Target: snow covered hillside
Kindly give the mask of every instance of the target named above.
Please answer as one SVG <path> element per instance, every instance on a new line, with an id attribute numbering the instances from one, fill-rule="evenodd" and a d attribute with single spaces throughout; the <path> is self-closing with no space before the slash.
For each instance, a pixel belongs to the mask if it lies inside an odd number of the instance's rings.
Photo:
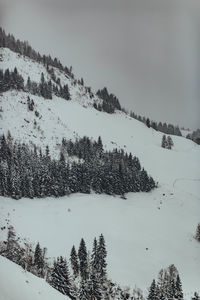
<path id="1" fill-rule="evenodd" d="M 171 151 L 161 148 L 162 133 L 156 131 L 151 128 L 147 128 L 143 123 L 129 117 L 125 114 L 119 111 L 114 114 L 108 114 L 104 112 L 100 112 L 91 107 L 86 108 L 75 101 L 68 101 L 54 96 L 52 100 L 47 100 L 37 96 L 28 95 L 35 101 L 35 111 L 40 113 L 38 118 L 33 111 L 28 111 L 27 104 L 27 93 L 16 91 L 9 91 L 0 95 L 1 119 L 1 132 L 7 134 L 9 129 L 12 136 L 21 141 L 28 143 L 32 142 L 43 148 L 48 144 L 53 153 L 59 153 L 59 145 L 64 137 L 68 139 L 73 139 L 77 137 L 87 136 L 96 139 L 100 136 L 106 149 L 120 148 L 137 156 L 148 172 L 160 183 L 173 184 L 176 179 L 180 178 L 189 179 L 200 179 L 200 171 L 199 167 L 200 157 L 200 147 L 191 141 L 182 137 L 172 136 L 174 146 Z"/>
<path id="2" fill-rule="evenodd" d="M 23 300 L 64 300 L 69 299 L 68 297 L 63 295 L 46 283 L 44 279 L 39 278 L 28 272 L 26 272 L 19 266 L 1 256 L 0 257 L 0 300 L 14 300 L 18 299 Z"/>
<path id="3" fill-rule="evenodd" d="M 48 256 L 53 257 L 65 254 L 68 259 L 73 244 L 78 249 L 81 238 L 85 239 L 89 250 L 91 250 L 94 236 L 98 237 L 102 232 L 105 236 L 108 253 L 108 268 L 109 276 L 116 282 L 134 287 L 135 284 L 145 290 L 150 286 L 152 279 L 156 277 L 161 268 L 165 268 L 173 263 L 178 269 L 183 283 L 184 293 L 190 293 L 199 289 L 200 271 L 200 262 L 199 258 L 200 244 L 193 238 L 199 218 L 200 202 L 198 197 L 182 191 L 175 187 L 174 189 L 160 188 L 150 193 L 128 193 L 127 200 L 123 200 L 119 197 L 113 197 L 106 195 L 91 195 L 77 194 L 57 199 L 52 198 L 38 199 L 22 199 L 18 201 L 0 197 L 0 225 L 6 224 L 7 219 L 13 225 L 20 236 L 25 237 L 34 242 L 40 241 L 41 245 L 48 248 Z M 6 239 L 6 231 L 4 231 L 4 239 Z"/>
<path id="4" fill-rule="evenodd" d="M 24 78 L 24 82 L 26 83 L 29 76 L 32 81 L 38 83 L 40 82 L 42 73 L 44 74 L 44 78 L 46 81 L 51 80 L 51 77 L 44 65 L 29 58 L 25 56 L 16 53 L 7 48 L 0 48 L 0 67 L 4 72 L 7 68 L 12 72 L 16 66 L 19 74 Z M 68 76 L 62 71 L 54 67 L 53 67 L 56 78 L 59 78 L 62 85 L 67 84 L 71 95 L 73 100 L 85 106 L 92 106 L 94 101 L 98 103 L 102 101 L 94 94 L 91 100 L 90 94 L 85 87 L 80 84 L 74 84 L 75 80 Z"/>
<path id="5" fill-rule="evenodd" d="M 40 242 L 42 246 L 47 247 L 49 256 L 53 257 L 67 254 L 67 258 L 73 244 L 77 247 L 83 236 L 91 250 L 93 238 L 103 233 L 106 240 L 108 251 L 108 270 L 110 277 L 120 283 L 134 287 L 135 284 L 144 289 L 150 286 L 152 279 L 157 276 L 159 270 L 173 264 L 178 268 L 183 284 L 184 292 L 190 296 L 192 292 L 199 290 L 200 274 L 200 244 L 193 238 L 197 225 L 200 221 L 200 188 L 200 146 L 183 137 L 171 136 L 174 144 L 172 150 L 161 148 L 162 133 L 155 130 L 119 111 L 113 114 L 98 111 L 93 107 L 93 103 L 102 101 L 95 95 L 91 100 L 90 93 L 80 84 L 74 86 L 73 79 L 69 78 L 59 70 L 55 68 L 56 76 L 60 78 L 62 84 L 68 84 L 72 100 L 68 101 L 56 96 L 49 100 L 20 91 L 11 90 L 0 94 L 0 134 L 10 132 L 13 138 L 23 142 L 36 144 L 44 149 L 48 145 L 53 156 L 58 157 L 62 138 L 71 139 L 86 136 L 96 140 L 100 135 L 106 151 L 118 148 L 137 156 L 146 170 L 159 183 L 159 188 L 147 193 L 131 193 L 127 195 L 127 200 L 107 195 L 89 195 L 77 194 L 57 199 L 52 198 L 42 199 L 22 199 L 18 201 L 11 199 L 0 197 L 0 226 L 4 226 L 7 221 L 15 227 L 17 234 L 28 239 L 33 243 Z M 34 81 L 39 82 L 43 71 L 45 79 L 49 81 L 49 74 L 43 65 L 15 53 L 3 47 L 0 51 L 0 69 L 5 70 L 9 67 L 12 71 L 15 66 L 26 81 L 29 75 Z M 28 96 L 35 101 L 34 111 L 28 110 L 27 103 Z M 6 231 L 1 231 L 2 238 L 6 238 Z M 16 273 L 25 276 L 16 266 Z M 6 265 L 6 261 L 1 259 L 1 264 Z M 11 273 L 13 265 L 8 263 Z M 39 283 L 43 283 L 42 279 L 37 279 Z M 7 297 L 2 300 L 12 299 Z"/>

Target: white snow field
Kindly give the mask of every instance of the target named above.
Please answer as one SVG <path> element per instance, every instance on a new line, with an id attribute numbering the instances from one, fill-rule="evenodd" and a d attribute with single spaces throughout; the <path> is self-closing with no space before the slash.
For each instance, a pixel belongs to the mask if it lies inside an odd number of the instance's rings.
<path id="1" fill-rule="evenodd" d="M 28 272 L 25 272 L 21 267 L 1 256 L 0 257 L 0 300 L 14 300 L 18 299 L 23 300 L 65 300 L 69 299 L 68 297 L 63 295 L 46 283 L 44 279 L 39 278 Z"/>
<path id="2" fill-rule="evenodd" d="M 153 278 L 157 276 L 160 269 L 174 263 L 178 269 L 183 283 L 184 293 L 190 293 L 199 289 L 200 275 L 200 244 L 193 238 L 199 219 L 200 202 L 198 198 L 177 189 L 160 188 L 150 193 L 129 193 L 126 201 L 118 197 L 113 197 L 105 195 L 89 195 L 77 194 L 57 199 L 53 198 L 39 199 L 22 199 L 18 201 L 0 197 L 0 223 L 5 225 L 9 219 L 8 223 L 13 225 L 20 236 L 27 238 L 35 244 L 38 240 L 42 246 L 48 247 L 48 256 L 55 257 L 62 254 L 69 258 L 71 248 L 74 244 L 78 248 L 81 237 L 85 239 L 89 250 L 91 250 L 94 236 L 98 237 L 102 232 L 105 236 L 108 253 L 108 274 L 115 281 L 132 287 L 136 285 L 145 290 L 150 285 Z M 4 230 L 4 239 L 7 234 Z"/>
<path id="3" fill-rule="evenodd" d="M 114 114 L 109 114 L 95 110 L 92 106 L 93 100 L 100 101 L 96 96 L 91 100 L 84 87 L 78 86 L 74 87 L 71 80 L 67 78 L 57 69 L 58 76 L 62 77 L 62 83 L 69 84 L 72 101 L 67 101 L 54 96 L 52 100 L 46 100 L 40 97 L 29 95 L 35 101 L 35 108 L 41 116 L 36 117 L 34 112 L 28 111 L 26 101 L 28 94 L 24 92 L 10 91 L 0 95 L 0 134 L 5 133 L 9 130 L 14 138 L 27 143 L 34 143 L 43 148 L 48 144 L 52 155 L 57 156 L 62 137 L 74 139 L 85 135 L 95 139 L 101 136 L 105 149 L 120 148 L 137 156 L 146 170 L 159 184 L 159 188 L 149 193 L 128 193 L 127 200 L 106 195 L 89 195 L 77 194 L 62 198 L 26 199 L 16 200 L 0 197 L 0 227 L 8 223 L 13 225 L 20 236 L 28 239 L 35 244 L 39 241 L 41 245 L 48 248 L 48 255 L 52 258 L 59 255 L 64 255 L 68 257 L 73 243 L 77 248 L 82 237 L 87 241 L 88 249 L 92 247 L 93 238 L 103 233 L 105 237 L 108 251 L 108 273 L 112 279 L 124 285 L 137 286 L 146 290 L 161 269 L 173 264 L 178 268 L 183 284 L 184 292 L 189 300 L 193 292 L 200 290 L 200 244 L 194 238 L 197 225 L 200 221 L 200 146 L 183 137 L 171 136 L 175 145 L 172 150 L 161 148 L 162 133 L 148 128 L 142 123 L 119 111 Z M 42 65 L 17 55 L 8 49 L 3 49 L 1 53 L 3 60 L 0 64 L 0 68 L 14 67 L 16 65 L 20 74 L 39 80 L 42 72 L 48 76 Z M 6 231 L 0 231 L 1 238 L 6 238 Z"/>

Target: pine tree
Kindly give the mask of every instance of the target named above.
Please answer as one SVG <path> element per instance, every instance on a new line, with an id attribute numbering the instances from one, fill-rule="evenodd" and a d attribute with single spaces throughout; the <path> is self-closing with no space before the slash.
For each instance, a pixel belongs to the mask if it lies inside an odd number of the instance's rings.
<path id="1" fill-rule="evenodd" d="M 171 149 L 174 144 L 171 137 L 169 135 L 167 138 L 167 149 Z"/>
<path id="2" fill-rule="evenodd" d="M 101 234 L 99 238 L 99 240 L 97 250 L 97 259 L 98 265 L 97 269 L 98 275 L 102 283 L 103 282 L 104 282 L 106 278 L 107 273 L 106 269 L 107 265 L 106 260 L 107 253 L 105 244 L 105 240 L 103 234 Z"/>
<path id="3" fill-rule="evenodd" d="M 87 280 L 88 278 L 88 262 L 87 251 L 84 239 L 82 237 L 80 244 L 78 252 L 79 263 L 80 269 L 80 273 L 81 277 L 83 280 Z"/>
<path id="4" fill-rule="evenodd" d="M 10 168 L 10 176 L 11 192 L 11 197 L 15 199 L 20 199 L 21 197 L 21 182 L 19 166 L 18 166 L 13 163 L 12 164 Z"/>
<path id="5" fill-rule="evenodd" d="M 103 145 L 101 137 L 99 135 L 97 143 L 98 152 L 100 155 L 100 157 L 103 151 Z"/>
<path id="6" fill-rule="evenodd" d="M 151 127 L 155 130 L 157 131 L 158 129 L 157 123 L 153 121 L 151 123 Z"/>
<path id="7" fill-rule="evenodd" d="M 97 240 L 98 239 L 94 238 L 93 247 L 91 257 L 91 265 L 92 273 L 97 274 L 98 272 L 98 264 L 97 251 L 98 247 Z"/>
<path id="8" fill-rule="evenodd" d="M 11 77 L 9 69 L 6 69 L 4 74 L 3 83 L 3 91 L 6 91 L 10 89 Z"/>
<path id="9" fill-rule="evenodd" d="M 164 148 L 167 148 L 167 142 L 166 135 L 163 135 L 162 138 L 162 142 L 161 146 Z"/>
<path id="10" fill-rule="evenodd" d="M 42 276 L 43 278 L 44 274 L 44 260 L 42 252 L 42 250 L 39 243 L 37 243 L 34 254 L 34 264 L 36 267 L 38 271 L 38 275 Z"/>
<path id="11" fill-rule="evenodd" d="M 156 283 L 154 278 L 152 282 L 152 283 L 149 289 L 149 293 L 147 299 L 148 300 L 158 300 L 158 297 Z"/>
<path id="12" fill-rule="evenodd" d="M 16 242 L 16 234 L 14 229 L 13 226 L 9 226 L 8 230 L 6 251 L 6 257 L 11 260 L 14 261 L 14 253 L 15 255 L 14 251 Z"/>
<path id="13" fill-rule="evenodd" d="M 174 299 L 175 295 L 176 288 L 175 287 L 175 283 L 173 278 L 171 278 L 170 280 L 169 278 L 169 282 L 168 284 L 166 293 L 169 300 L 170 299 Z"/>
<path id="14" fill-rule="evenodd" d="M 200 222 L 197 226 L 196 233 L 195 237 L 198 242 L 200 242 Z"/>
<path id="15" fill-rule="evenodd" d="M 64 85 L 62 89 L 61 96 L 62 97 L 67 100 L 70 100 L 70 95 L 68 85 L 66 85 L 68 84 Z"/>
<path id="16" fill-rule="evenodd" d="M 73 246 L 71 252 L 70 257 L 71 267 L 73 271 L 74 277 L 76 278 L 79 274 L 79 269 L 78 256 L 76 252 L 75 246 Z"/>
<path id="17" fill-rule="evenodd" d="M 151 127 L 150 123 L 150 119 L 148 117 L 146 121 L 146 125 L 149 129 Z"/>
<path id="18" fill-rule="evenodd" d="M 175 285 L 175 299 L 182 300 L 183 300 L 183 299 L 182 284 L 180 278 L 178 274 L 177 277 Z"/>
<path id="19" fill-rule="evenodd" d="M 70 276 L 67 263 L 65 259 L 61 256 L 60 256 L 54 264 L 54 268 L 53 268 L 51 276 L 50 281 L 51 286 L 53 287 L 63 294 L 68 296 L 72 298 L 73 300 L 72 296 L 71 283 Z"/>

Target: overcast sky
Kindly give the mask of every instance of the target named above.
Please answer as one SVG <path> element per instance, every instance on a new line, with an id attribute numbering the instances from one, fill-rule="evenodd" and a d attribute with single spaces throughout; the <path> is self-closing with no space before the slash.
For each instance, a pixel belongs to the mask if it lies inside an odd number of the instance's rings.
<path id="1" fill-rule="evenodd" d="M 76 77 L 83 77 L 86 84 L 92 87 L 94 91 L 105 86 L 120 99 L 121 104 L 139 114 L 147 116 L 158 121 L 165 121 L 193 128 L 200 127 L 200 0 L 194 0 L 0 0 L 0 22 L 7 32 L 11 32 L 18 38 L 29 41 L 32 46 L 43 54 L 50 54 L 59 58 L 64 65 L 72 66 Z"/>

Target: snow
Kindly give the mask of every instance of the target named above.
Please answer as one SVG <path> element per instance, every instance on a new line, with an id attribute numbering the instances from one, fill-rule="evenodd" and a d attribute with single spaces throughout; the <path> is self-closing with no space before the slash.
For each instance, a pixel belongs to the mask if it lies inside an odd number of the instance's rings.
<path id="1" fill-rule="evenodd" d="M 18 73 L 23 76 L 25 84 L 27 81 L 29 75 L 31 79 L 31 80 L 36 82 L 39 83 L 40 81 L 42 72 L 43 72 L 45 80 L 47 81 L 51 79 L 49 74 L 47 72 L 45 67 L 41 64 L 34 61 L 27 57 L 14 52 L 7 48 L 1 48 L 0 51 L 0 58 L 1 56 L 0 65 L 0 69 L 4 70 L 5 71 L 8 67 L 10 71 L 13 71 L 15 67 L 17 67 Z"/>
<path id="2" fill-rule="evenodd" d="M 73 244 L 78 249 L 80 240 L 83 236 L 89 249 L 92 249 L 93 238 L 103 233 L 105 237 L 108 251 L 108 272 L 111 279 L 124 285 L 137 286 L 145 290 L 157 275 L 160 269 L 168 266 L 173 263 L 179 270 L 185 293 L 191 293 L 199 288 L 200 272 L 200 262 L 199 258 L 200 244 L 193 238 L 199 219 L 200 202 L 198 197 L 183 192 L 176 188 L 172 189 L 159 188 L 150 193 L 129 193 L 126 201 L 118 197 L 114 197 L 103 195 L 89 195 L 77 194 L 57 199 L 53 198 L 39 199 L 22 199 L 18 201 L 1 197 L 0 216 L 1 224 L 5 224 L 5 220 L 10 219 L 9 223 L 13 225 L 20 236 L 28 238 L 36 244 L 39 240 L 41 245 L 48 248 L 48 256 L 53 258 L 62 254 L 68 257 Z"/>
<path id="3" fill-rule="evenodd" d="M 173 263 L 178 268 L 183 284 L 184 292 L 191 296 L 192 292 L 199 289 L 200 275 L 200 264 L 199 255 L 200 245 L 193 237 L 199 222 L 200 208 L 199 186 L 200 176 L 200 146 L 183 137 L 171 136 L 174 143 L 172 151 L 161 147 L 162 134 L 119 111 L 114 114 L 109 114 L 95 110 L 92 106 L 94 100 L 90 98 L 84 87 L 78 85 L 73 87 L 73 80 L 66 77 L 64 73 L 55 69 L 56 75 L 61 78 L 61 83 L 69 85 L 72 100 L 68 101 L 54 96 L 52 100 L 46 100 L 40 97 L 29 95 L 35 102 L 35 108 L 40 114 L 40 118 L 36 117 L 34 112 L 28 111 L 26 101 L 28 94 L 23 92 L 9 91 L 0 96 L 0 121 L 0 134 L 5 133 L 9 130 L 14 138 L 27 143 L 32 142 L 43 148 L 48 144 L 52 155 L 57 156 L 59 152 L 59 144 L 63 138 L 72 139 L 86 135 L 91 138 L 96 139 L 101 135 L 105 150 L 110 150 L 117 147 L 138 156 L 143 166 L 154 179 L 159 182 L 159 188 L 149 193 L 129 193 L 126 200 L 105 195 L 86 195 L 78 194 L 56 199 L 52 198 L 42 199 L 22 199 L 18 201 L 0 197 L 0 225 L 6 225 L 6 218 L 16 229 L 17 233 L 35 243 L 39 240 L 42 245 L 47 247 L 49 256 L 69 255 L 72 245 L 78 245 L 83 236 L 91 250 L 93 238 L 103 233 L 107 241 L 108 255 L 108 270 L 111 278 L 122 284 L 134 287 L 136 283 L 141 289 L 146 289 L 162 267 L 167 267 Z M 18 72 L 24 76 L 29 76 L 34 80 L 39 82 L 42 71 L 47 79 L 48 75 L 43 66 L 28 59 L 18 55 L 7 49 L 2 49 L 3 62 L 0 62 L 0 68 L 4 68 L 17 66 Z M 6 231 L 0 233 L 5 239 Z M 101 101 L 95 96 L 95 101 Z M 37 126 L 33 126 L 36 119 Z"/>
<path id="4" fill-rule="evenodd" d="M 54 289 L 46 283 L 44 279 L 39 278 L 28 272 L 26 272 L 19 266 L 1 256 L 0 257 L 0 300 L 14 300 L 18 299 L 23 300 L 64 300 L 69 299 L 68 297 L 63 295 Z"/>
<path id="5" fill-rule="evenodd" d="M 29 76 L 32 82 L 40 83 L 42 72 L 44 75 L 44 79 L 47 81 L 51 80 L 51 77 L 42 63 L 37 62 L 27 57 L 14 52 L 7 48 L 0 48 L 0 67 L 4 72 L 7 68 L 12 72 L 16 66 L 17 67 L 18 73 L 23 76 L 25 85 Z M 71 94 L 73 101 L 76 101 L 85 107 L 88 106 L 92 106 L 94 101 L 97 103 L 101 103 L 102 101 L 95 94 L 93 100 L 91 99 L 89 94 L 86 90 L 85 87 L 79 84 L 74 85 L 74 80 L 68 76 L 62 71 L 54 67 L 53 67 L 56 78 L 60 78 L 60 82 L 62 86 L 66 84 L 68 85 L 70 94 Z"/>

